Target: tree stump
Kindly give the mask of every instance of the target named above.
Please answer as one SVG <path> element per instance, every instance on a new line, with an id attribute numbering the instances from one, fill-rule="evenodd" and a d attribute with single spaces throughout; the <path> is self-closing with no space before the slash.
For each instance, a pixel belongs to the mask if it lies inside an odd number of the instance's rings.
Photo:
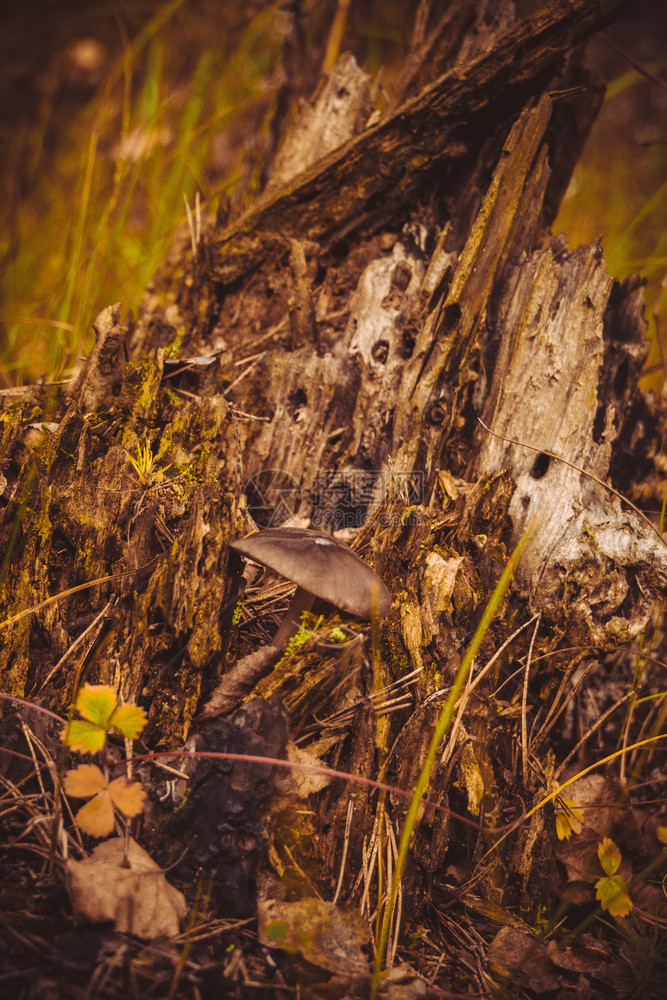
<path id="1" fill-rule="evenodd" d="M 1 689 L 66 712 L 82 680 L 110 683 L 149 712 L 148 745 L 171 750 L 184 744 L 210 691 L 243 653 L 260 644 L 273 619 L 265 583 L 246 588 L 245 628 L 232 620 L 243 586 L 240 563 L 228 543 L 252 527 L 247 511 L 255 511 L 260 528 L 292 512 L 304 525 L 329 521 L 382 576 L 393 593 L 393 609 L 372 643 L 358 625 L 341 649 L 314 638 L 279 663 L 248 697 L 281 698 L 292 731 L 333 767 L 411 789 L 423 762 L 442 689 L 448 687 L 510 553 L 528 524 L 532 531 L 511 592 L 483 644 L 485 660 L 537 613 L 530 695 L 541 712 L 569 669 L 639 637 L 667 583 L 667 547 L 655 528 L 605 485 L 628 437 L 646 345 L 640 281 L 613 282 L 599 246 L 569 248 L 548 230 L 603 93 L 571 50 L 613 15 L 617 0 L 553 2 L 519 23 L 507 4 L 493 17 L 480 5 L 452 4 L 445 21 L 419 34 L 386 113 L 374 112 L 370 80 L 345 54 L 285 135 L 260 198 L 226 220 L 204 218 L 200 241 L 184 230 L 150 287 L 137 317 L 123 320 L 120 306 L 110 306 L 96 321 L 97 344 L 80 376 L 69 384 L 2 393 L 2 494 Z M 430 798 L 499 827 L 544 793 L 543 775 L 511 773 L 511 736 L 481 686 L 458 743 L 432 776 Z M 335 885 L 349 800 L 337 784 L 317 795 L 309 826 L 280 834 L 297 854 L 316 860 L 321 887 Z M 538 910 L 544 887 L 539 838 L 498 856 L 476 890 L 487 902 Z M 409 892 L 416 921 L 448 847 L 449 823 L 428 814 L 415 839 Z M 387 809 L 397 825 L 405 807 L 399 799 L 380 805 L 371 791 L 357 794 L 347 865 L 358 866 L 375 821 Z M 654 415 L 638 445 L 649 467 L 658 451 L 660 416 Z M 400 709 L 391 714 L 379 692 L 410 674 Z M 531 630 L 525 630 L 497 665 L 507 669 L 528 652 Z M 498 748 L 498 760 L 474 760 L 475 739 Z M 147 445 L 153 458 L 139 475 L 133 462 Z M 501 859 L 508 872 L 504 889 L 496 878 Z"/>

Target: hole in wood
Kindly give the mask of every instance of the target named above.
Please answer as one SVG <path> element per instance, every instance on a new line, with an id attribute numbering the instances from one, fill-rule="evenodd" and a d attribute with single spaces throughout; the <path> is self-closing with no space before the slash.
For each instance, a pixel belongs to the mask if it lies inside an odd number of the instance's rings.
<path id="1" fill-rule="evenodd" d="M 613 391 L 617 399 L 622 399 L 626 392 L 628 380 L 629 368 L 627 360 L 625 358 L 619 366 L 613 380 Z"/>
<path id="2" fill-rule="evenodd" d="M 429 408 L 427 415 L 428 422 L 433 425 L 437 426 L 443 423 L 447 414 L 447 410 L 446 401 L 442 399 L 435 401 Z"/>
<path id="3" fill-rule="evenodd" d="M 454 302 L 445 306 L 440 324 L 440 328 L 443 335 L 446 335 L 453 331 L 461 318 L 461 308 L 458 303 Z"/>
<path id="4" fill-rule="evenodd" d="M 292 419 L 296 422 L 303 418 L 304 412 L 307 407 L 308 402 L 306 393 L 303 389 L 299 388 L 290 393 L 288 397 L 288 409 Z"/>
<path id="5" fill-rule="evenodd" d="M 388 357 L 389 345 L 386 340 L 380 340 L 375 343 L 372 349 L 372 359 L 375 363 L 383 365 L 386 363 Z"/>
<path id="6" fill-rule="evenodd" d="M 550 463 L 550 457 L 542 452 L 536 458 L 530 473 L 531 477 L 539 480 L 545 475 L 548 470 Z"/>
<path id="7" fill-rule="evenodd" d="M 407 332 L 403 332 L 401 356 L 403 360 L 409 359 L 412 355 L 414 349 L 415 341 L 414 336 Z"/>

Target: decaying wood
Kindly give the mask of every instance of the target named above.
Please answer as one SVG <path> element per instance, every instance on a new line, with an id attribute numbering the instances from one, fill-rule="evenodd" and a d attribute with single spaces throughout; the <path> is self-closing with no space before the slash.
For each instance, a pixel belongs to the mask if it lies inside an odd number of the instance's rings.
<path id="1" fill-rule="evenodd" d="M 280 249 L 282 235 L 293 235 L 317 242 L 322 253 L 364 226 L 385 224 L 396 215 L 398 207 L 412 196 L 426 174 L 438 163 L 441 169 L 465 155 L 474 136 L 485 133 L 501 100 L 504 113 L 518 106 L 552 73 L 559 58 L 609 18 L 620 0 L 575 0 L 566 4 L 556 0 L 542 8 L 529 23 L 529 31 L 522 22 L 505 34 L 485 52 L 435 82 L 384 122 L 366 129 L 358 138 L 349 140 L 279 192 L 269 195 L 220 234 L 206 242 L 206 267 L 215 279 L 229 284 L 262 264 L 272 250 Z"/>
<path id="2" fill-rule="evenodd" d="M 127 362 L 125 342 L 128 330 L 119 321 L 121 304 L 117 303 L 101 312 L 94 325 L 96 336 L 95 344 L 74 387 L 74 393 L 83 412 L 107 410 L 112 408 L 123 370 Z"/>
<path id="3" fill-rule="evenodd" d="M 274 161 L 269 179 L 268 188 L 278 188 L 331 151 L 342 145 L 359 132 L 366 124 L 372 108 L 372 95 L 369 76 L 358 65 L 352 54 L 344 54 L 324 80 L 320 91 L 311 105 L 301 109 L 298 119 L 284 140 Z"/>
<path id="4" fill-rule="evenodd" d="M 613 443 L 618 434 L 620 415 L 613 405 L 605 406 L 598 392 L 605 386 L 603 398 L 609 398 L 609 381 L 615 372 L 604 369 L 605 336 L 615 339 L 615 320 L 605 325 L 612 284 L 599 249 L 584 246 L 569 254 L 563 240 L 554 242 L 531 255 L 504 290 L 496 316 L 505 331 L 485 407 L 485 420 L 499 435 L 530 444 L 536 452 L 493 435 L 484 435 L 474 468 L 480 473 L 511 469 L 517 485 L 509 510 L 517 533 L 534 519 L 534 533 L 519 572 L 519 579 L 528 586 L 534 608 L 545 609 L 573 640 L 601 646 L 637 635 L 651 609 L 654 594 L 667 586 L 667 547 L 655 529 L 631 510 L 623 509 L 619 497 L 605 489 Z M 632 341 L 621 346 L 637 372 L 646 349 L 642 321 L 634 328 Z M 544 453 L 555 453 L 563 462 Z"/>
<path id="5" fill-rule="evenodd" d="M 180 236 L 128 331 L 125 360 L 117 307 L 105 310 L 96 325 L 98 342 L 76 387 L 1 399 L 3 409 L 2 620 L 39 604 L 33 614 L 3 628 L 0 685 L 17 695 L 41 695 L 63 712 L 82 677 L 113 684 L 149 711 L 147 738 L 155 748 L 181 746 L 209 693 L 261 639 L 261 621 L 271 615 L 259 596 L 243 603 L 249 628 L 234 626 L 240 568 L 228 542 L 251 526 L 241 498 L 251 476 L 275 469 L 294 484 L 296 515 L 314 524 L 324 511 L 354 531 L 352 545 L 384 576 L 395 600 L 372 649 L 359 638 L 323 649 L 315 638 L 257 684 L 254 695 L 283 700 L 293 731 L 314 740 L 329 764 L 361 775 L 377 774 L 409 789 L 421 767 L 441 698 L 513 547 L 528 522 L 535 528 L 511 598 L 485 640 L 489 656 L 537 611 L 541 614 L 534 655 L 550 655 L 549 667 L 535 671 L 536 698 L 549 695 L 573 660 L 568 647 L 613 649 L 642 632 L 667 581 L 667 550 L 640 518 L 573 465 L 605 480 L 624 436 L 645 347 L 638 285 L 613 285 L 599 247 L 569 249 L 546 229 L 600 97 L 576 66 L 566 70 L 570 96 L 560 94 L 559 63 L 570 48 L 613 14 L 616 0 L 547 3 L 532 19 L 507 29 L 499 16 L 487 48 L 461 60 L 461 45 L 446 48 L 440 27 L 429 45 L 424 34 L 400 84 L 406 102 L 294 176 L 295 165 L 323 132 L 317 116 L 337 102 L 334 86 L 308 108 L 273 175 L 278 186 L 223 228 L 208 219 L 199 248 Z M 480 688 L 439 763 L 429 795 L 499 827 L 539 790 L 541 776 L 528 773 L 525 789 L 502 765 L 475 758 L 475 740 L 489 747 L 503 722 Z M 349 805 L 339 786 L 325 791 L 286 849 L 316 851 L 323 879 L 333 881 Z M 414 839 L 415 871 L 435 872 L 446 858 L 448 823 L 429 818 Z M 349 855 L 361 867 L 365 832 L 384 821 L 370 793 L 358 794 Z M 358 93 L 340 117 L 352 135 L 368 111 L 366 84 L 348 58 L 337 69 L 358 81 Z M 536 826 L 508 863 L 530 898 L 530 873 L 520 867 L 540 852 Z M 582 107 L 563 150 L 554 121 L 569 101 Z M 148 441 L 156 466 L 141 483 L 130 459 Z M 50 425 L 28 455 L 21 435 L 36 418 Z M 489 907 L 499 894 L 491 866 L 480 884 Z M 438 80 L 426 83 L 428 52 L 437 52 Z M 402 704 L 396 715 L 389 704 L 407 675 Z M 539 456 L 507 438 L 545 450 Z M 117 371 L 105 364 L 112 344 Z M 81 584 L 88 588 L 42 603 Z M 99 630 L 87 631 L 104 608 Z"/>

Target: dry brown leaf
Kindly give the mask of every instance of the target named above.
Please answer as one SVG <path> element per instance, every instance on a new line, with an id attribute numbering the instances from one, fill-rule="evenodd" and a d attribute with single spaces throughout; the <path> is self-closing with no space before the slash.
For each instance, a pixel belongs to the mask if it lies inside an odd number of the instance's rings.
<path id="1" fill-rule="evenodd" d="M 549 955 L 555 967 L 571 972 L 596 976 L 600 975 L 610 960 L 610 956 L 606 952 L 604 943 L 598 939 L 588 938 L 584 935 L 574 946 L 566 946 L 560 947 L 554 939 L 548 943 L 547 948 Z"/>
<path id="2" fill-rule="evenodd" d="M 331 778 L 318 772 L 300 768 L 296 768 L 290 772 L 298 798 L 307 798 L 310 794 L 315 794 L 330 784 Z M 290 741 L 287 746 L 287 760 L 301 764 L 311 765 L 315 768 L 323 767 L 323 760 L 319 758 L 309 750 L 302 749 Z"/>
<path id="3" fill-rule="evenodd" d="M 258 681 L 267 673 L 269 668 L 279 655 L 279 650 L 272 645 L 264 646 L 240 659 L 230 671 L 224 675 L 221 681 L 211 694 L 210 698 L 199 715 L 203 719 L 212 718 L 229 713 L 238 706 L 243 699 L 253 688 Z"/>
<path id="4" fill-rule="evenodd" d="M 151 858 L 133 839 L 129 839 L 128 850 L 129 867 L 124 867 L 125 855 L 125 842 L 123 838 L 115 838 L 99 844 L 88 858 L 81 861 L 70 860 L 67 864 L 67 886 L 74 910 L 79 919 L 94 922 L 113 921 L 116 929 L 146 939 L 176 935 L 186 911 L 184 895 L 168 883 L 162 871 Z"/>
<path id="5" fill-rule="evenodd" d="M 343 909 L 316 898 L 307 898 L 296 902 L 286 902 L 273 899 L 261 901 L 258 906 L 258 913 L 260 938 L 266 946 L 298 953 L 310 963 L 328 971 L 341 975 L 350 976 L 367 974 L 369 970 L 368 962 L 362 950 L 369 942 L 369 933 L 367 924 L 356 910 Z"/>
<path id="6" fill-rule="evenodd" d="M 554 972 L 546 944 L 522 932 L 510 927 L 503 927 L 496 935 L 489 948 L 487 958 L 493 972 L 504 980 L 516 983 L 517 979 L 527 976 L 531 991 L 538 993 L 547 992 L 558 988 L 559 982 Z"/>
<path id="7" fill-rule="evenodd" d="M 623 801 L 623 788 L 618 781 L 608 776 L 590 774 L 574 782 L 568 789 L 568 794 L 577 806 L 577 811 L 583 818 L 582 831 L 571 838 L 559 841 L 555 848 L 556 857 L 566 868 L 568 882 L 582 881 L 594 884 L 602 875 L 597 850 L 602 838 L 612 829 L 614 822 L 620 823 L 628 833 L 636 824 L 631 809 L 626 808 L 621 811 L 618 804 Z M 629 864 L 625 858 L 622 863 L 622 873 L 628 880 L 632 875 Z"/>

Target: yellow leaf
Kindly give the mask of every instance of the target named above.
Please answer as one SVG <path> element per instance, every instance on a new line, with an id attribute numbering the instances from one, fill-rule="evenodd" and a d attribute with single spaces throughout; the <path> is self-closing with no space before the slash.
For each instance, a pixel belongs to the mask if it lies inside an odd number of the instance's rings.
<path id="1" fill-rule="evenodd" d="M 579 834 L 583 828 L 583 811 L 578 805 L 576 801 L 562 796 L 558 796 L 555 801 L 556 823 L 556 828 L 558 839 L 562 840 L 569 839 L 572 833 Z"/>
<path id="2" fill-rule="evenodd" d="M 600 902 L 601 906 L 613 916 L 626 916 L 632 911 L 632 903 L 629 897 L 623 876 L 618 874 L 601 878 L 596 884 L 596 897 Z"/>
<path id="3" fill-rule="evenodd" d="M 604 837 L 598 848 L 598 855 L 601 865 L 607 876 L 614 876 L 619 867 L 621 859 L 621 855 L 619 850 L 615 843 L 609 837 Z"/>
<path id="4" fill-rule="evenodd" d="M 140 783 L 136 781 L 129 781 L 125 776 L 121 776 L 110 783 L 109 788 L 110 795 L 114 806 L 127 817 L 133 817 L 140 814 L 143 810 L 146 797 L 146 792 Z"/>
<path id="5" fill-rule="evenodd" d="M 63 786 L 67 795 L 80 798 L 92 796 L 107 788 L 107 782 L 100 768 L 92 764 L 81 764 L 75 769 L 67 771 L 64 777 Z"/>
<path id="6" fill-rule="evenodd" d="M 657 835 L 659 840 L 663 845 L 667 845 L 667 826 L 659 826 L 657 830 Z"/>
<path id="7" fill-rule="evenodd" d="M 105 837 L 114 830 L 114 813 L 111 795 L 109 789 L 105 788 L 78 810 L 75 817 L 76 821 L 83 832 L 95 837 Z"/>
<path id="8" fill-rule="evenodd" d="M 88 721 L 96 724 L 106 730 L 108 729 L 111 717 L 117 707 L 117 699 L 114 689 L 106 685 L 92 685 L 87 683 L 79 690 L 75 706 L 78 712 Z"/>
<path id="9" fill-rule="evenodd" d="M 114 825 L 114 806 L 127 817 L 132 817 L 141 813 L 144 807 L 146 792 L 138 781 L 133 782 L 122 776 L 108 783 L 99 767 L 88 764 L 66 772 L 63 784 L 66 793 L 74 797 L 94 797 L 76 813 L 77 823 L 82 831 L 92 836 L 99 837 L 105 836 L 112 832 Z"/>
<path id="10" fill-rule="evenodd" d="M 72 720 L 66 727 L 63 734 L 64 744 L 73 750 L 83 753 L 96 753 L 104 747 L 107 732 L 96 724 L 83 720 Z"/>
<path id="11" fill-rule="evenodd" d="M 111 717 L 110 724 L 119 730 L 126 739 L 134 739 L 144 728 L 147 720 L 145 711 L 141 707 L 134 705 L 128 704 L 126 705 L 118 706 Z"/>

